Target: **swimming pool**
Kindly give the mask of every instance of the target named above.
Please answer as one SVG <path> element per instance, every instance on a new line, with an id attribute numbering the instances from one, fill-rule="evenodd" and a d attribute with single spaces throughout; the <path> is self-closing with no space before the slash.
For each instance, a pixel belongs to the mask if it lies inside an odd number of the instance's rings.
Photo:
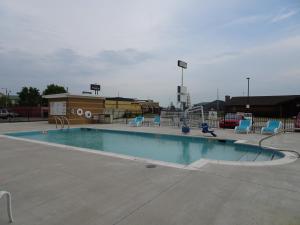
<path id="1" fill-rule="evenodd" d="M 245 162 L 262 161 L 269 161 L 279 159 L 284 157 L 283 153 L 270 149 L 265 149 L 254 146 L 240 144 L 236 144 L 230 140 L 220 140 L 197 137 L 147 133 L 109 130 L 86 128 L 74 128 L 62 130 L 51 130 L 45 133 L 39 131 L 11 133 L 5 135 L 22 138 L 65 145 L 124 155 L 179 164 L 184 165 L 188 165 L 201 159 L 219 160 Z"/>

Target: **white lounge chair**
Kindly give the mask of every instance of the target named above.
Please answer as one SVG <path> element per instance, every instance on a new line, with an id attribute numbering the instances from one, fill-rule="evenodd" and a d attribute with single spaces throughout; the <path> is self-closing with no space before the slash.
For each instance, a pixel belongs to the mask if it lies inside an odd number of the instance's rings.
<path id="1" fill-rule="evenodd" d="M 273 134 L 278 133 L 280 129 L 282 126 L 282 122 L 277 120 L 269 120 L 266 125 L 266 127 L 263 127 L 261 130 L 261 134 Z"/>
<path id="2" fill-rule="evenodd" d="M 143 116 L 140 116 L 136 117 L 130 121 L 129 122 L 128 124 L 131 126 L 137 126 L 135 127 L 141 126 L 144 121 L 144 117 Z"/>
<path id="3" fill-rule="evenodd" d="M 153 124 L 156 125 L 160 126 L 161 120 L 160 121 L 160 116 L 155 116 L 153 120 Z"/>
<path id="4" fill-rule="evenodd" d="M 252 121 L 249 119 L 244 119 L 239 121 L 239 126 L 236 126 L 235 129 L 235 133 L 246 133 L 248 134 L 251 130 L 252 125 Z"/>

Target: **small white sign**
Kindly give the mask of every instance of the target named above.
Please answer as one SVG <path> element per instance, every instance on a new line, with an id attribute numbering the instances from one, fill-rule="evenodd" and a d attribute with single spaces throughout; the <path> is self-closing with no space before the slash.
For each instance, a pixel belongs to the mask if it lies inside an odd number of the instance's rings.
<path id="1" fill-rule="evenodd" d="M 50 102 L 50 115 L 63 116 L 67 115 L 66 114 L 66 103 L 65 101 L 62 101 L 58 102 Z"/>

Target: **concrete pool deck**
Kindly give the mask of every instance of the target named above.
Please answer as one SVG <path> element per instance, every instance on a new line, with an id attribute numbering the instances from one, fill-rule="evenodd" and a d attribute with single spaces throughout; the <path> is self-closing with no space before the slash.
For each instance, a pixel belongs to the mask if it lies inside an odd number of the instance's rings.
<path id="1" fill-rule="evenodd" d="M 56 147 L 9 139 L 0 137 L 0 189 L 10 191 L 12 195 L 15 224 L 29 225 L 42 224 L 86 224 L 90 225 L 103 224 L 126 224 L 130 225 L 155 224 L 221 224 L 300 224 L 300 160 L 288 164 L 264 167 L 247 167 L 207 164 L 198 171 L 192 171 L 160 166 L 150 169 L 145 167 L 146 163 L 75 151 L 69 151 Z M 265 141 L 264 145 L 274 147 L 294 150 L 300 152 L 300 133 L 287 133 Z M 12 131 L 39 130 L 53 129 L 56 127 L 45 122 L 0 124 L 0 134 Z M 181 133 L 179 129 L 164 127 L 156 128 L 150 127 L 134 128 L 123 125 L 91 125 L 91 127 L 177 134 Z M 262 136 L 257 134 L 241 135 L 233 134 L 233 130 L 216 130 L 219 138 L 245 140 L 255 145 Z M 0 200 L 0 224 L 8 224 L 4 201 Z M 192 130 L 192 135 L 203 136 L 200 130 Z"/>

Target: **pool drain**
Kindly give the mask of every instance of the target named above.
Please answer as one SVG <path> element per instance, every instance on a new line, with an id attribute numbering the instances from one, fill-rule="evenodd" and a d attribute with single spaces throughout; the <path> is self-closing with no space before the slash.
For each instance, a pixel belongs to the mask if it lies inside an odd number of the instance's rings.
<path id="1" fill-rule="evenodd" d="M 144 167 L 149 168 L 156 168 L 158 166 L 154 164 L 149 164 Z"/>

